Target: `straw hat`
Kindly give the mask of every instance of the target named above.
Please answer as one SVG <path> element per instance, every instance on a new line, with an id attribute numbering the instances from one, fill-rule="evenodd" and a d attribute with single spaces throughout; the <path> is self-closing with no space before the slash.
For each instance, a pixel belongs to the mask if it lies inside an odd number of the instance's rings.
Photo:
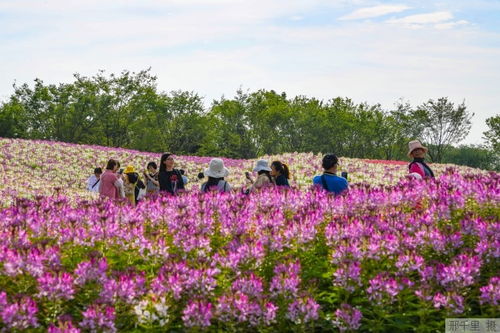
<path id="1" fill-rule="evenodd" d="M 134 167 L 130 165 L 129 165 L 125 168 L 124 173 L 134 173 L 135 171 Z"/>
<path id="2" fill-rule="evenodd" d="M 416 149 L 420 148 L 424 150 L 426 153 L 428 150 L 429 149 L 425 147 L 417 140 L 412 140 L 414 141 L 410 141 L 408 145 L 409 145 L 409 149 L 408 156 L 411 157 L 411 153 Z"/>
<path id="3" fill-rule="evenodd" d="M 229 171 L 226 167 L 225 169 L 224 163 L 221 159 L 217 158 L 215 158 L 211 160 L 209 164 L 209 168 L 205 169 L 204 174 L 204 175 L 208 177 L 219 178 L 227 177 L 229 175 Z"/>

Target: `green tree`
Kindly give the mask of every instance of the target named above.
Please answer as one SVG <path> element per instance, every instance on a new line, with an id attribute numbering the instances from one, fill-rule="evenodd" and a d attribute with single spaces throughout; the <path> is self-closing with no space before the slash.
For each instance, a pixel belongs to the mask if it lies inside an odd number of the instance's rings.
<path id="1" fill-rule="evenodd" d="M 474 145 L 462 145 L 458 147 L 449 147 L 446 152 L 443 158 L 443 162 L 449 163 L 468 166 L 488 170 L 488 169 L 492 170 L 499 167 L 495 165 L 495 159 L 491 151 L 482 147 Z"/>
<path id="2" fill-rule="evenodd" d="M 423 129 L 418 137 L 424 142 L 433 146 L 433 150 L 429 150 L 429 155 L 434 162 L 441 162 L 444 154 L 450 145 L 458 143 L 464 139 L 469 133 L 471 126 L 471 119 L 474 114 L 469 112 L 464 102 L 456 106 L 445 97 L 435 101 L 431 99 L 413 110 L 412 114 L 415 124 Z"/>
<path id="3" fill-rule="evenodd" d="M 205 127 L 206 135 L 206 139 L 202 144 L 200 148 L 200 153 L 204 155 L 219 156 L 224 156 L 234 158 L 252 158 L 256 157 L 257 149 L 256 143 L 253 137 L 250 121 L 245 104 L 248 96 L 239 90 L 233 100 L 228 100 L 222 97 L 220 101 L 215 100 L 205 122 L 209 125 Z"/>
<path id="4" fill-rule="evenodd" d="M 487 126 L 489 127 L 487 131 L 483 133 L 485 139 L 486 139 L 488 147 L 492 149 L 495 153 L 499 154 L 500 152 L 500 115 L 496 115 L 496 116 L 488 118 L 486 121 Z"/>

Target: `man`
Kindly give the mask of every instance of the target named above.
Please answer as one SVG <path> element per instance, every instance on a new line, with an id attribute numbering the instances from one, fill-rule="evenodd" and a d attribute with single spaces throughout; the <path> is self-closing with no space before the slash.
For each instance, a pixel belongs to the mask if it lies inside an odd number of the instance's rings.
<path id="1" fill-rule="evenodd" d="M 92 192 L 99 193 L 100 177 L 102 174 L 102 169 L 100 168 L 95 168 L 94 170 L 94 174 L 88 178 L 87 183 L 87 190 Z"/>
<path id="2" fill-rule="evenodd" d="M 336 175 L 338 164 L 338 159 L 336 155 L 332 154 L 328 154 L 323 157 L 322 164 L 324 171 L 323 175 L 313 177 L 313 185 L 321 187 L 329 192 L 339 195 L 348 190 L 348 183 L 346 179 L 342 177 Z"/>

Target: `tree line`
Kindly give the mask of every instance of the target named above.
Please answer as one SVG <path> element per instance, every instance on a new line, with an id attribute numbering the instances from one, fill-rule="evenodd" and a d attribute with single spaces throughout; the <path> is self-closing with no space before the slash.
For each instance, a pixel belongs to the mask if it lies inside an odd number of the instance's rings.
<path id="1" fill-rule="evenodd" d="M 194 92 L 184 91 L 163 92 L 158 90 L 156 77 L 147 70 L 136 73 L 128 71 L 107 75 L 102 71 L 91 77 L 75 74 L 72 83 L 46 84 L 37 78 L 32 86 L 26 84 L 14 85 L 14 93 L 0 105 L 0 137 L 53 140 L 66 142 L 120 147 L 155 152 L 169 151 L 177 154 L 239 158 L 253 158 L 265 154 L 277 154 L 287 152 L 334 152 L 340 156 L 376 159 L 405 159 L 408 140 L 419 139 L 430 147 L 430 157 L 433 162 L 449 162 L 491 169 L 498 166 L 499 116 L 488 119 L 489 130 L 485 135 L 487 146 L 453 146 L 466 137 L 470 130 L 472 114 L 464 103 L 456 104 L 444 97 L 413 107 L 409 103 L 398 102 L 392 110 L 384 110 L 379 104 L 355 103 L 351 99 L 338 97 L 326 101 L 311 97 L 299 96 L 291 98 L 284 93 L 278 93 L 273 90 L 260 90 L 253 92 L 238 90 L 233 98 L 221 97 L 206 108 L 202 98 Z"/>

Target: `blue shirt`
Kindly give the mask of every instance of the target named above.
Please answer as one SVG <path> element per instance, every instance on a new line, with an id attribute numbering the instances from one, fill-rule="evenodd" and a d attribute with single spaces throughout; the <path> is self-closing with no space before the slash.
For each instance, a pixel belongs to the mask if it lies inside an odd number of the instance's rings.
<path id="1" fill-rule="evenodd" d="M 325 190 L 329 191 L 327 192 L 332 192 L 336 194 L 339 194 L 348 189 L 348 183 L 346 179 L 333 174 L 324 174 L 325 179 L 327 187 Z M 313 179 L 313 184 L 315 185 L 319 185 L 322 189 L 323 187 L 324 189 L 323 184 L 321 177 L 323 176 L 315 176 Z"/>

